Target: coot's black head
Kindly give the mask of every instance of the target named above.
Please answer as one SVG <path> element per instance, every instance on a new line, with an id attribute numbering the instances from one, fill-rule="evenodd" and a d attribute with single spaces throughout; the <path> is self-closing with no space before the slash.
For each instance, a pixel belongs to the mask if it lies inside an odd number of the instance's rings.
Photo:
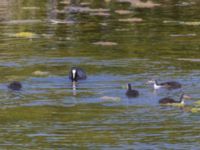
<path id="1" fill-rule="evenodd" d="M 133 89 L 132 88 L 130 83 L 129 82 L 127 86 L 128 90 L 129 90 Z"/>
<path id="2" fill-rule="evenodd" d="M 77 82 L 78 78 L 77 80 L 78 73 L 77 75 L 77 68 L 76 67 L 72 67 L 70 73 L 70 77 L 72 82 Z"/>
<path id="3" fill-rule="evenodd" d="M 11 82 L 8 86 L 9 89 L 13 90 L 17 90 L 17 91 L 21 90 L 22 86 L 22 84 L 21 83 L 17 81 L 12 81 L 14 82 Z"/>

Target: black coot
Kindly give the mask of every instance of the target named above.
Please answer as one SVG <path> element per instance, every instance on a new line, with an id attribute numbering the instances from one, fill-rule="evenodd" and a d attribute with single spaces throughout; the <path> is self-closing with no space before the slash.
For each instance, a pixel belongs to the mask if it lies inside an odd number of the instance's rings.
<path id="1" fill-rule="evenodd" d="M 17 91 L 21 90 L 22 86 L 22 84 L 21 83 L 17 81 L 12 81 L 14 82 L 11 82 L 8 86 L 9 89 L 13 90 L 17 90 Z"/>
<path id="2" fill-rule="evenodd" d="M 159 102 L 161 104 L 184 104 L 184 99 L 189 99 L 190 97 L 184 94 L 181 94 L 181 96 L 179 100 L 177 101 L 173 99 L 168 97 L 160 99 Z"/>
<path id="3" fill-rule="evenodd" d="M 76 67 L 72 67 L 70 70 L 69 75 L 69 79 L 73 82 L 78 82 L 78 80 L 85 80 L 87 77 L 86 73 L 83 69 Z"/>
<path id="4" fill-rule="evenodd" d="M 126 93 L 126 96 L 130 98 L 133 97 L 138 97 L 139 96 L 139 92 L 137 90 L 133 90 L 130 83 L 128 83 L 128 89 Z"/>

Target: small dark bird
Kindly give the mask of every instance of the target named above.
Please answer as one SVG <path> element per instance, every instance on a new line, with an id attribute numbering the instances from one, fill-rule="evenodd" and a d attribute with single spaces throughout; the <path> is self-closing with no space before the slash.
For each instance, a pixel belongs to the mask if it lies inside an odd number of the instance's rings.
<path id="1" fill-rule="evenodd" d="M 133 90 L 130 83 L 128 83 L 128 89 L 126 93 L 126 96 L 131 98 L 132 97 L 138 97 L 139 96 L 139 92 L 137 90 Z"/>
<path id="2" fill-rule="evenodd" d="M 79 79 L 80 80 L 85 80 L 87 77 L 85 71 L 83 69 L 76 67 L 72 67 L 70 70 L 69 74 L 69 78 L 72 82 L 72 86 L 74 91 L 76 89 L 76 85 Z"/>
<path id="3" fill-rule="evenodd" d="M 8 86 L 9 89 L 18 91 L 21 90 L 22 86 L 22 84 L 21 83 L 17 81 L 12 81 L 14 82 L 11 82 Z"/>
<path id="4" fill-rule="evenodd" d="M 151 81 L 146 82 L 150 84 L 153 83 L 154 85 L 154 89 L 156 89 L 165 88 L 170 90 L 175 89 L 181 88 L 181 84 L 177 82 L 173 81 L 164 82 L 162 83 L 158 83 L 157 80 L 149 80 Z"/>
<path id="5" fill-rule="evenodd" d="M 184 99 L 190 99 L 190 97 L 184 94 L 181 94 L 181 96 L 179 100 L 177 101 L 173 99 L 168 97 L 160 99 L 159 102 L 161 104 L 180 104 L 184 105 Z"/>
<path id="6" fill-rule="evenodd" d="M 83 69 L 76 67 L 72 67 L 70 70 L 69 75 L 69 79 L 73 82 L 77 82 L 79 80 L 85 80 L 87 77 L 85 71 Z"/>

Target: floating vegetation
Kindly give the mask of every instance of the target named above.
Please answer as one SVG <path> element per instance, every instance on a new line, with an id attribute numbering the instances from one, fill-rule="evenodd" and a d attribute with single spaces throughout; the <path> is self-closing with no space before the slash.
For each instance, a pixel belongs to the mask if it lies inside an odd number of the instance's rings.
<path id="1" fill-rule="evenodd" d="M 134 23 L 138 22 L 142 22 L 144 20 L 141 18 L 128 18 L 124 19 L 118 19 L 118 21 L 123 22 L 130 22 Z"/>
<path id="2" fill-rule="evenodd" d="M 166 24 L 169 23 L 178 24 L 182 25 L 195 26 L 199 26 L 200 25 L 200 21 L 187 21 L 189 22 L 183 21 L 179 21 L 169 20 L 165 20 L 162 22 Z"/>
<path id="3" fill-rule="evenodd" d="M 195 113 L 199 113 L 200 111 L 200 106 L 199 108 L 197 107 L 193 107 L 195 108 L 191 108 L 190 111 L 190 112 Z"/>
<path id="4" fill-rule="evenodd" d="M 70 0 L 64 0 L 59 2 L 61 4 L 69 5 L 70 4 Z"/>
<path id="5" fill-rule="evenodd" d="M 38 71 L 35 71 L 34 70 L 33 75 L 40 76 L 45 76 L 49 75 L 49 72 L 37 70 Z"/>
<path id="6" fill-rule="evenodd" d="M 108 96 L 104 96 L 99 99 L 101 99 L 108 102 L 118 102 L 122 99 L 119 97 L 114 97 Z"/>
<path id="7" fill-rule="evenodd" d="M 200 100 L 199 100 L 197 101 L 196 101 L 192 107 L 188 107 L 187 110 L 189 112 L 196 113 L 200 113 Z"/>
<path id="8" fill-rule="evenodd" d="M 14 20 L 4 21 L 0 23 L 7 24 L 12 24 L 10 25 L 14 24 L 12 25 L 19 24 L 30 24 L 39 23 L 43 22 L 40 20 L 34 19 L 36 20 L 32 19 L 27 19 L 29 20 Z"/>
<path id="9" fill-rule="evenodd" d="M 169 36 L 174 37 L 192 37 L 197 35 L 194 33 L 192 34 L 172 34 Z"/>
<path id="10" fill-rule="evenodd" d="M 192 22 L 186 22 L 183 21 L 179 23 L 183 25 L 195 26 L 199 26 L 200 25 L 200 21 Z"/>
<path id="11" fill-rule="evenodd" d="M 88 6 L 92 4 L 88 2 L 87 2 L 81 2 L 80 5 L 83 6 Z"/>
<path id="12" fill-rule="evenodd" d="M 178 58 L 177 60 L 185 61 L 196 62 L 200 62 L 200 59 L 188 58 Z"/>
<path id="13" fill-rule="evenodd" d="M 106 3 L 108 3 L 112 0 L 105 0 Z"/>
<path id="14" fill-rule="evenodd" d="M 98 23 L 103 26 L 107 26 L 109 24 L 105 23 Z"/>
<path id="15" fill-rule="evenodd" d="M 181 2 L 175 5 L 177 6 L 181 6 L 181 7 L 194 5 L 196 3 L 194 2 Z"/>
<path id="16" fill-rule="evenodd" d="M 183 103 L 169 103 L 165 104 L 161 104 L 161 106 L 166 106 L 179 107 L 184 107 L 185 104 Z"/>
<path id="17" fill-rule="evenodd" d="M 199 100 L 195 102 L 195 106 L 196 105 L 200 106 L 200 100 Z"/>
<path id="18" fill-rule="evenodd" d="M 17 32 L 19 33 L 10 34 L 8 35 L 12 37 L 23 38 L 34 38 L 38 37 L 35 33 L 31 32 Z"/>
<path id="19" fill-rule="evenodd" d="M 127 10 L 115 10 L 115 13 L 122 15 L 127 15 L 133 13 L 131 11 Z"/>
<path id="20" fill-rule="evenodd" d="M 41 36 L 49 39 L 53 37 L 55 35 L 51 34 L 41 34 Z"/>
<path id="21" fill-rule="evenodd" d="M 90 13 L 90 15 L 95 16 L 106 16 L 104 17 L 110 16 L 110 13 L 104 12 L 97 12 L 95 13 Z"/>
<path id="22" fill-rule="evenodd" d="M 140 8 L 153 8 L 159 6 L 160 6 L 160 4 L 154 3 L 151 1 L 143 2 L 139 1 L 135 1 L 135 2 L 132 0 L 134 2 L 130 3 L 135 7 Z"/>
<path id="23" fill-rule="evenodd" d="M 60 10 L 56 9 L 52 11 L 55 13 L 58 13 L 63 14 L 67 12 L 64 10 Z"/>
<path id="24" fill-rule="evenodd" d="M 27 10 L 39 10 L 41 8 L 39 7 L 22 7 L 22 9 Z"/>
<path id="25" fill-rule="evenodd" d="M 118 29 L 118 28 L 114 30 L 116 31 L 130 31 L 130 29 L 126 28 L 122 28 Z"/>
<path id="26" fill-rule="evenodd" d="M 164 20 L 163 22 L 164 24 L 171 23 L 179 23 L 179 21 L 169 20 Z"/>
<path id="27" fill-rule="evenodd" d="M 99 8 L 93 9 L 89 7 L 70 7 L 69 6 L 68 11 L 76 13 L 83 13 L 98 12 L 108 12 L 109 10 L 110 9 Z"/>
<path id="28" fill-rule="evenodd" d="M 76 22 L 74 21 L 64 20 L 54 19 L 50 19 L 49 21 L 54 24 L 74 24 Z"/>
<path id="29" fill-rule="evenodd" d="M 108 46 L 114 46 L 118 45 L 118 43 L 105 41 L 101 41 L 93 43 L 95 45 Z"/>
<path id="30" fill-rule="evenodd" d="M 143 2 L 139 0 L 118 0 L 118 2 L 127 2 L 131 3 L 132 6 L 138 8 L 153 8 L 159 6 L 160 6 L 160 4 L 152 2 L 153 1 L 149 1 Z"/>

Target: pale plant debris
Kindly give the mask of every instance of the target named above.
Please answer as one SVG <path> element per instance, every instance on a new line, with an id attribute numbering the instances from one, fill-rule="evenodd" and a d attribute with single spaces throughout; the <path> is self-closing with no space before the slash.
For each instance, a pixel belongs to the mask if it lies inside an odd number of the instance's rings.
<path id="1" fill-rule="evenodd" d="M 127 10 L 115 10 L 115 13 L 122 15 L 127 15 L 133 13 L 131 11 Z"/>
<path id="2" fill-rule="evenodd" d="M 118 102 L 122 99 L 120 97 L 116 97 L 108 96 L 104 96 L 99 99 L 101 99 L 108 102 Z"/>
<path id="3" fill-rule="evenodd" d="M 91 16 L 103 16 L 107 17 L 110 16 L 110 13 L 102 12 L 97 12 L 93 13 L 90 13 Z"/>
<path id="4" fill-rule="evenodd" d="M 127 2 L 131 3 L 132 6 L 138 8 L 153 8 L 161 5 L 162 4 L 155 3 L 149 0 L 145 2 L 138 0 L 118 0 L 118 2 Z"/>
<path id="5" fill-rule="evenodd" d="M 45 76 L 49 75 L 49 72 L 45 71 L 44 71 L 36 70 L 38 71 L 35 71 L 34 70 L 33 75 L 40 76 Z"/>
<path id="6" fill-rule="evenodd" d="M 136 18 L 128 18 L 122 19 L 118 19 L 118 21 L 123 22 L 132 22 L 133 23 L 138 22 L 142 22 L 144 20 L 142 18 L 138 18 L 134 17 Z"/>
<path id="7" fill-rule="evenodd" d="M 96 45 L 107 46 L 114 46 L 118 45 L 118 43 L 106 41 L 100 41 L 99 42 L 95 42 L 92 44 Z"/>

